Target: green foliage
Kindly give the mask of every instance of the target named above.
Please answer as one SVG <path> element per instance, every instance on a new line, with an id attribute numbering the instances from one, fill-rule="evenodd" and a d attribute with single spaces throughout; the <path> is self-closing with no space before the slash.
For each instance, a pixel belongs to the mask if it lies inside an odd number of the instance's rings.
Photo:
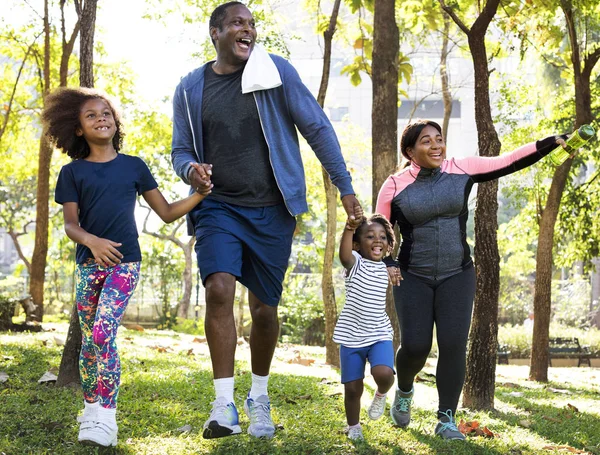
<path id="1" fill-rule="evenodd" d="M 204 320 L 183 319 L 178 317 L 176 319 L 176 323 L 172 326 L 172 330 L 178 333 L 181 333 L 193 335 L 204 335 Z"/>

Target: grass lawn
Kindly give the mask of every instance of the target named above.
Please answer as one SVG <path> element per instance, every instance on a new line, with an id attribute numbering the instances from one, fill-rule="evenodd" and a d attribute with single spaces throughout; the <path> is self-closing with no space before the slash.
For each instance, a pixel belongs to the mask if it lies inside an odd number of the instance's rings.
<path id="1" fill-rule="evenodd" d="M 193 342 L 194 336 L 154 331 L 136 332 L 120 328 L 119 341 L 123 371 L 118 413 L 119 441 L 117 449 L 97 449 L 80 446 L 77 442 L 78 425 L 75 418 L 82 407 L 82 392 L 78 389 L 60 389 L 36 382 L 46 371 L 58 368 L 62 348 L 55 343 L 66 337 L 67 324 L 48 325 L 56 330 L 35 334 L 0 334 L 0 371 L 9 375 L 8 381 L 0 384 L 0 455 L 102 453 L 133 454 L 478 454 L 502 455 L 569 453 L 588 453 L 600 455 L 600 370 L 587 368 L 551 368 L 549 385 L 527 381 L 528 367 L 505 365 L 497 367 L 496 412 L 475 412 L 459 408 L 458 419 L 477 421 L 495 434 L 493 438 L 470 436 L 466 442 L 455 441 L 445 442 L 433 435 L 437 394 L 434 382 L 416 382 L 413 420 L 408 430 L 393 428 L 388 412 L 379 421 L 370 421 L 365 412 L 372 395 L 374 382 L 368 377 L 363 402 L 362 421 L 366 442 L 355 444 L 348 441 L 342 430 L 345 425 L 342 388 L 337 371 L 324 364 L 324 348 L 281 345 L 276 350 L 269 389 L 274 419 L 279 428 L 272 440 L 257 440 L 246 435 L 248 421 L 242 410 L 242 403 L 251 383 L 248 345 L 238 346 L 236 370 L 236 403 L 240 409 L 243 435 L 213 440 L 203 440 L 202 427 L 213 399 L 212 376 L 206 343 Z M 434 358 L 425 370 L 434 374 Z"/>

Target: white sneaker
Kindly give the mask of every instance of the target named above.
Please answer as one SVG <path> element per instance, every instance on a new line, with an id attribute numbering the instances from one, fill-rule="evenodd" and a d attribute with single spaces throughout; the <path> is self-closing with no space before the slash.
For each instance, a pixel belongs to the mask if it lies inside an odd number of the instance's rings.
<path id="1" fill-rule="evenodd" d="M 218 396 L 212 404 L 212 408 L 210 416 L 203 426 L 203 437 L 206 439 L 218 438 L 237 434 L 241 433 L 241 429 L 239 425 L 239 418 L 237 408 L 233 402 L 228 402 L 226 398 Z"/>
<path id="2" fill-rule="evenodd" d="M 116 421 L 116 408 L 105 408 L 99 405 L 97 413 L 97 420 L 92 428 L 86 432 L 85 439 L 79 440 L 84 444 L 104 447 L 117 446 L 117 441 L 118 427 Z"/>
<path id="3" fill-rule="evenodd" d="M 97 414 L 99 406 L 99 400 L 93 403 L 89 403 L 84 400 L 84 410 L 81 416 L 77 416 L 77 420 L 80 424 L 78 439 L 79 443 L 80 442 L 86 439 L 90 430 L 94 427 L 97 419 Z"/>
<path id="4" fill-rule="evenodd" d="M 347 428 L 346 427 L 346 432 L 349 439 L 355 441 L 360 441 L 364 440 L 364 437 L 361 426 L 357 426 L 359 427 Z"/>
<path id="5" fill-rule="evenodd" d="M 368 415 L 370 419 L 375 420 L 379 419 L 383 414 L 385 410 L 386 402 L 386 395 L 381 396 L 376 393 L 375 394 L 372 401 L 368 409 Z"/>
<path id="6" fill-rule="evenodd" d="M 275 428 L 271 417 L 270 402 L 267 395 L 262 395 L 254 400 L 248 396 L 244 404 L 244 409 L 250 421 L 250 425 L 248 429 L 248 434 L 255 437 L 264 438 L 271 438 L 274 436 Z"/>

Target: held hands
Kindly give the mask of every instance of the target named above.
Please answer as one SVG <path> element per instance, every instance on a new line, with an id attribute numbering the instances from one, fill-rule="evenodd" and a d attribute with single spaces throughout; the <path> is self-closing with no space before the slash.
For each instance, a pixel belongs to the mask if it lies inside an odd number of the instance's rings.
<path id="1" fill-rule="evenodd" d="M 403 279 L 400 268 L 393 266 L 387 268 L 389 279 L 390 281 L 393 286 L 400 286 L 400 283 Z"/>
<path id="2" fill-rule="evenodd" d="M 364 214 L 361 206 L 359 202 L 353 194 L 342 197 L 342 203 L 345 210 L 348 216 L 346 224 L 346 228 L 350 230 L 355 230 L 362 222 L 364 218 Z"/>
<path id="3" fill-rule="evenodd" d="M 212 173 L 212 164 L 190 162 L 191 168 L 188 175 L 190 184 L 194 190 L 200 194 L 205 195 L 209 194 L 214 186 L 210 180 Z"/>
<path id="4" fill-rule="evenodd" d="M 114 242 L 110 240 L 96 237 L 87 245 L 90 249 L 98 265 L 106 267 L 116 265 L 120 263 L 123 256 L 116 248 L 122 245 L 121 243 Z"/>

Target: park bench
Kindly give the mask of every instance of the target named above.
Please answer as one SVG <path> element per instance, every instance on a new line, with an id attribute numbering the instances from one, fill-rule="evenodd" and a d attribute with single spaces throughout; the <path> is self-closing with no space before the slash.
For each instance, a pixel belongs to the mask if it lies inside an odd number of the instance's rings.
<path id="1" fill-rule="evenodd" d="M 509 357 L 511 353 L 507 344 L 499 344 L 497 350 L 497 363 L 500 364 L 509 364 Z"/>
<path id="2" fill-rule="evenodd" d="M 574 337 L 572 338 L 557 337 L 549 339 L 549 365 L 552 366 L 552 358 L 572 358 L 576 357 L 578 360 L 578 367 L 584 365 L 591 366 L 590 360 L 591 354 L 587 346 L 581 346 L 578 339 Z"/>

